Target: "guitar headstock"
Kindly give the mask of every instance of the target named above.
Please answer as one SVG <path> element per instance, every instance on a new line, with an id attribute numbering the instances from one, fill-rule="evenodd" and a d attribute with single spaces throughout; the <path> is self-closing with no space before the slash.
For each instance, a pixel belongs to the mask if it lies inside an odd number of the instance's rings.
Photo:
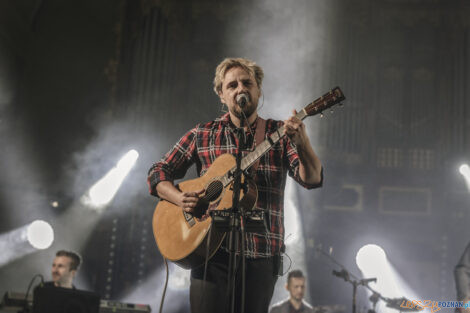
<path id="1" fill-rule="evenodd" d="M 339 103 L 345 99 L 344 95 L 339 87 L 335 87 L 327 93 L 321 97 L 315 100 L 304 108 L 305 112 L 310 116 L 316 115 L 329 108 Z"/>

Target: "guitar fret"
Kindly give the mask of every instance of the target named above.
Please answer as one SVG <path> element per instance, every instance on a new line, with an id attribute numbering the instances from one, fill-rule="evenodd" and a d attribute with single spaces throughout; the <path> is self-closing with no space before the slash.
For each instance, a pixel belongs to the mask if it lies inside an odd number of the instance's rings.
<path id="1" fill-rule="evenodd" d="M 283 128 L 282 126 L 277 132 L 268 137 L 269 139 L 264 140 L 261 144 L 259 144 L 255 150 L 247 155 L 242 161 L 242 169 L 244 170 L 250 167 L 254 163 L 271 148 L 274 144 L 278 142 L 282 136 Z"/>

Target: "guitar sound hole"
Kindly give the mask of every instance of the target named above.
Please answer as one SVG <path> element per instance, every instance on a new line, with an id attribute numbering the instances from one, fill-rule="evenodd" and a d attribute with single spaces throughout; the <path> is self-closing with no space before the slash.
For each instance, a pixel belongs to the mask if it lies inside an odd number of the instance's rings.
<path id="1" fill-rule="evenodd" d="M 217 181 L 212 181 L 206 189 L 206 194 L 204 197 L 207 202 L 211 202 L 217 199 L 220 195 L 223 189 L 223 185 L 221 181 L 215 180 Z"/>
<path id="2" fill-rule="evenodd" d="M 206 187 L 206 194 L 200 200 L 194 210 L 192 215 L 200 221 L 204 220 L 207 216 L 209 207 L 211 202 L 215 201 L 221 194 L 223 190 L 223 185 L 221 181 L 213 181 Z"/>

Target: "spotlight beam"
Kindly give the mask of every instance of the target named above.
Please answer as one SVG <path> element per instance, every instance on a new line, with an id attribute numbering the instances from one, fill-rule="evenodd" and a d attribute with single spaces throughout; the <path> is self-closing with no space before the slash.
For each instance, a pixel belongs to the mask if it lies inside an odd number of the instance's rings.
<path id="1" fill-rule="evenodd" d="M 460 174 L 464 177 L 467 188 L 470 193 L 470 168 L 468 164 L 462 164 L 459 168 L 459 170 Z"/>
<path id="2" fill-rule="evenodd" d="M 4 266 L 12 262 L 36 251 L 46 249 L 51 246 L 54 239 L 54 233 L 51 226 L 46 221 L 37 220 L 36 221 L 0 235 L 0 251 L 2 252 L 0 255 L 0 267 Z"/>
<path id="3" fill-rule="evenodd" d="M 101 210 L 107 206 L 113 199 L 122 183 L 135 164 L 139 156 L 138 152 L 135 150 L 131 150 L 123 156 L 116 165 L 106 175 L 93 185 L 81 199 L 81 203 L 93 209 Z"/>

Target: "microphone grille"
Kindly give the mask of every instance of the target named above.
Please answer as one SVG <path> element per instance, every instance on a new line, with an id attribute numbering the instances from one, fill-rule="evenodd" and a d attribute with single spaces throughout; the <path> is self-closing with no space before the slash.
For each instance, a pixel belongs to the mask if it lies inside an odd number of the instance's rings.
<path id="1" fill-rule="evenodd" d="M 244 107 L 249 100 L 249 96 L 247 94 L 243 93 L 238 95 L 237 94 L 236 100 L 237 104 L 241 107 Z"/>

